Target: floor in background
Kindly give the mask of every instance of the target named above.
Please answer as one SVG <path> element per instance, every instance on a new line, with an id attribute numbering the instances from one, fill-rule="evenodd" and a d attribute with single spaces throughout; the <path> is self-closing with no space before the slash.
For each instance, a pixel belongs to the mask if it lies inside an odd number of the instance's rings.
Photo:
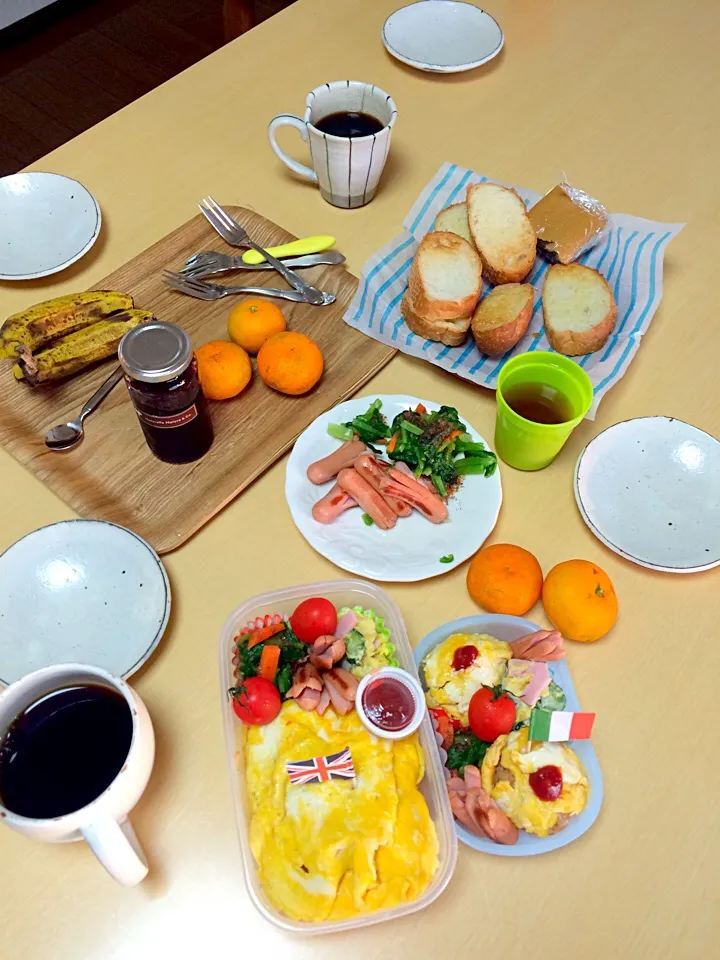
<path id="1" fill-rule="evenodd" d="M 51 7 L 0 32 L 0 176 L 14 173 L 205 57 L 223 44 L 222 0 L 60 0 Z M 257 0 L 258 21 L 265 19 L 287 6 L 293 0 Z"/>

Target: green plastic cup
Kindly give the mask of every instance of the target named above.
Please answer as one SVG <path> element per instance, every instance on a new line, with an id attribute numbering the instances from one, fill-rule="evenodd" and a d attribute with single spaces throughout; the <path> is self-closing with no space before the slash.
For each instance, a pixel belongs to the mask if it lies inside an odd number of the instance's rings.
<path id="1" fill-rule="evenodd" d="M 506 363 L 499 374 L 496 393 L 497 411 L 495 434 L 495 450 L 504 462 L 517 469 L 529 471 L 542 469 L 551 463 L 560 451 L 572 432 L 588 412 L 593 399 L 593 386 L 587 374 L 576 362 L 562 355 L 554 353 L 539 352 L 516 355 Z M 506 403 L 505 396 L 512 388 L 538 384 L 550 386 L 562 394 L 570 409 L 571 418 L 560 424 L 546 424 L 534 422 L 519 415 Z"/>

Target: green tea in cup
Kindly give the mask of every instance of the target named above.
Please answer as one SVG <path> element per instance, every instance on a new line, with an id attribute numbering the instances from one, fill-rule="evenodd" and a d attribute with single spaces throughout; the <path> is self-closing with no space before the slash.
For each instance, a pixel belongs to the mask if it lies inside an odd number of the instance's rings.
<path id="1" fill-rule="evenodd" d="M 497 413 L 495 437 L 495 452 L 509 465 L 521 470 L 536 470 L 544 468 L 555 458 L 574 429 L 587 413 L 594 397 L 592 383 L 583 369 L 571 359 L 555 353 L 524 353 L 509 360 L 501 370 L 497 386 Z"/>

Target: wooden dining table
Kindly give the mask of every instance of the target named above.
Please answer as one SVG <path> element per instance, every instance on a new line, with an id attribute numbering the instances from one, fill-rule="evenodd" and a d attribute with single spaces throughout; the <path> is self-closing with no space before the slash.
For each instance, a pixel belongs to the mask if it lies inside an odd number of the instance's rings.
<path id="1" fill-rule="evenodd" d="M 504 859 L 461 848 L 450 886 L 428 909 L 400 920 L 316 939 L 288 937 L 259 915 L 245 889 L 222 737 L 216 638 L 229 611 L 252 595 L 291 584 L 341 578 L 344 573 L 314 552 L 294 527 L 284 498 L 284 460 L 278 463 L 165 561 L 173 591 L 172 621 L 156 653 L 132 680 L 152 714 L 158 746 L 154 772 L 132 820 L 150 861 L 149 878 L 132 890 L 115 885 L 84 844 L 43 845 L 0 827 L 0 955 L 8 960 L 133 960 L 164 957 L 384 960 L 389 957 L 621 960 L 696 960 L 718 956 L 720 873 L 718 722 L 720 583 L 718 571 L 682 576 L 651 572 L 612 553 L 587 529 L 574 502 L 573 467 L 584 445 L 613 422 L 665 413 L 720 434 L 720 327 L 716 297 L 720 196 L 720 128 L 717 123 L 719 6 L 703 0 L 645 0 L 578 3 L 571 0 L 487 0 L 506 37 L 502 55 L 478 70 L 444 77 L 416 71 L 391 59 L 382 45 L 382 25 L 399 0 L 302 0 L 33 165 L 77 178 L 97 196 L 105 221 L 97 245 L 77 264 L 47 280 L 0 284 L 2 316 L 53 295 L 87 288 L 194 215 L 203 195 L 253 208 L 297 235 L 333 234 L 356 276 L 367 257 L 395 235 L 419 191 L 445 160 L 542 192 L 566 178 L 620 212 L 687 225 L 667 250 L 662 304 L 627 374 L 601 403 L 596 420 L 583 422 L 552 466 L 535 474 L 501 467 L 504 501 L 492 541 L 520 544 L 536 554 L 545 572 L 564 558 L 586 558 L 602 566 L 614 580 L 620 604 L 619 623 L 596 644 L 568 644 L 567 658 L 582 705 L 598 714 L 593 739 L 604 775 L 605 798 L 597 823 L 575 843 L 546 856 Z M 347 212 L 326 204 L 312 185 L 298 180 L 271 154 L 267 124 L 279 112 L 302 113 L 306 92 L 324 81 L 348 78 L 371 81 L 391 93 L 400 111 L 380 191 L 367 207 Z M 491 392 L 450 376 L 427 363 L 398 355 L 362 392 L 408 394 L 455 405 L 484 437 L 493 437 L 495 399 Z M 1 549 L 34 529 L 74 514 L 3 451 L 0 455 Z M 412 643 L 443 622 L 479 611 L 466 592 L 464 566 L 431 581 L 386 586 L 403 611 Z M 281 142 L 303 161 L 305 146 L 293 130 Z M 540 604 L 528 616 L 547 624 Z"/>

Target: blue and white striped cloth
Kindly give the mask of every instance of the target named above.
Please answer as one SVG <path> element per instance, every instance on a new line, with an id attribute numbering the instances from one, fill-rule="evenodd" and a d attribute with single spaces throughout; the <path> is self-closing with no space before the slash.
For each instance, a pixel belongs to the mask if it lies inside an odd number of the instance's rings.
<path id="1" fill-rule="evenodd" d="M 514 349 L 502 358 L 491 358 L 479 352 L 471 337 L 464 346 L 452 347 L 422 339 L 408 329 L 400 314 L 400 303 L 407 286 L 411 263 L 419 241 L 430 230 L 439 211 L 449 205 L 464 200 L 468 184 L 492 179 L 446 162 L 424 189 L 403 224 L 404 232 L 371 257 L 364 266 L 357 292 L 344 318 L 347 323 L 374 338 L 407 354 L 427 360 L 450 372 L 488 388 L 495 388 L 499 371 L 511 356 L 528 351 L 552 351 L 544 332 L 541 299 L 542 282 L 549 263 L 539 256 L 528 278 L 535 288 L 533 316 L 527 332 Z M 662 297 L 664 252 L 670 241 L 682 230 L 683 224 L 665 224 L 623 214 L 612 214 L 611 231 L 606 240 L 581 257 L 579 261 L 599 270 L 608 280 L 618 304 L 618 315 L 614 331 L 602 350 L 578 359 L 594 384 L 595 398 L 588 416 L 593 419 L 603 396 L 626 372 L 656 311 Z M 541 194 L 516 186 L 516 190 L 528 206 L 536 202 Z"/>

